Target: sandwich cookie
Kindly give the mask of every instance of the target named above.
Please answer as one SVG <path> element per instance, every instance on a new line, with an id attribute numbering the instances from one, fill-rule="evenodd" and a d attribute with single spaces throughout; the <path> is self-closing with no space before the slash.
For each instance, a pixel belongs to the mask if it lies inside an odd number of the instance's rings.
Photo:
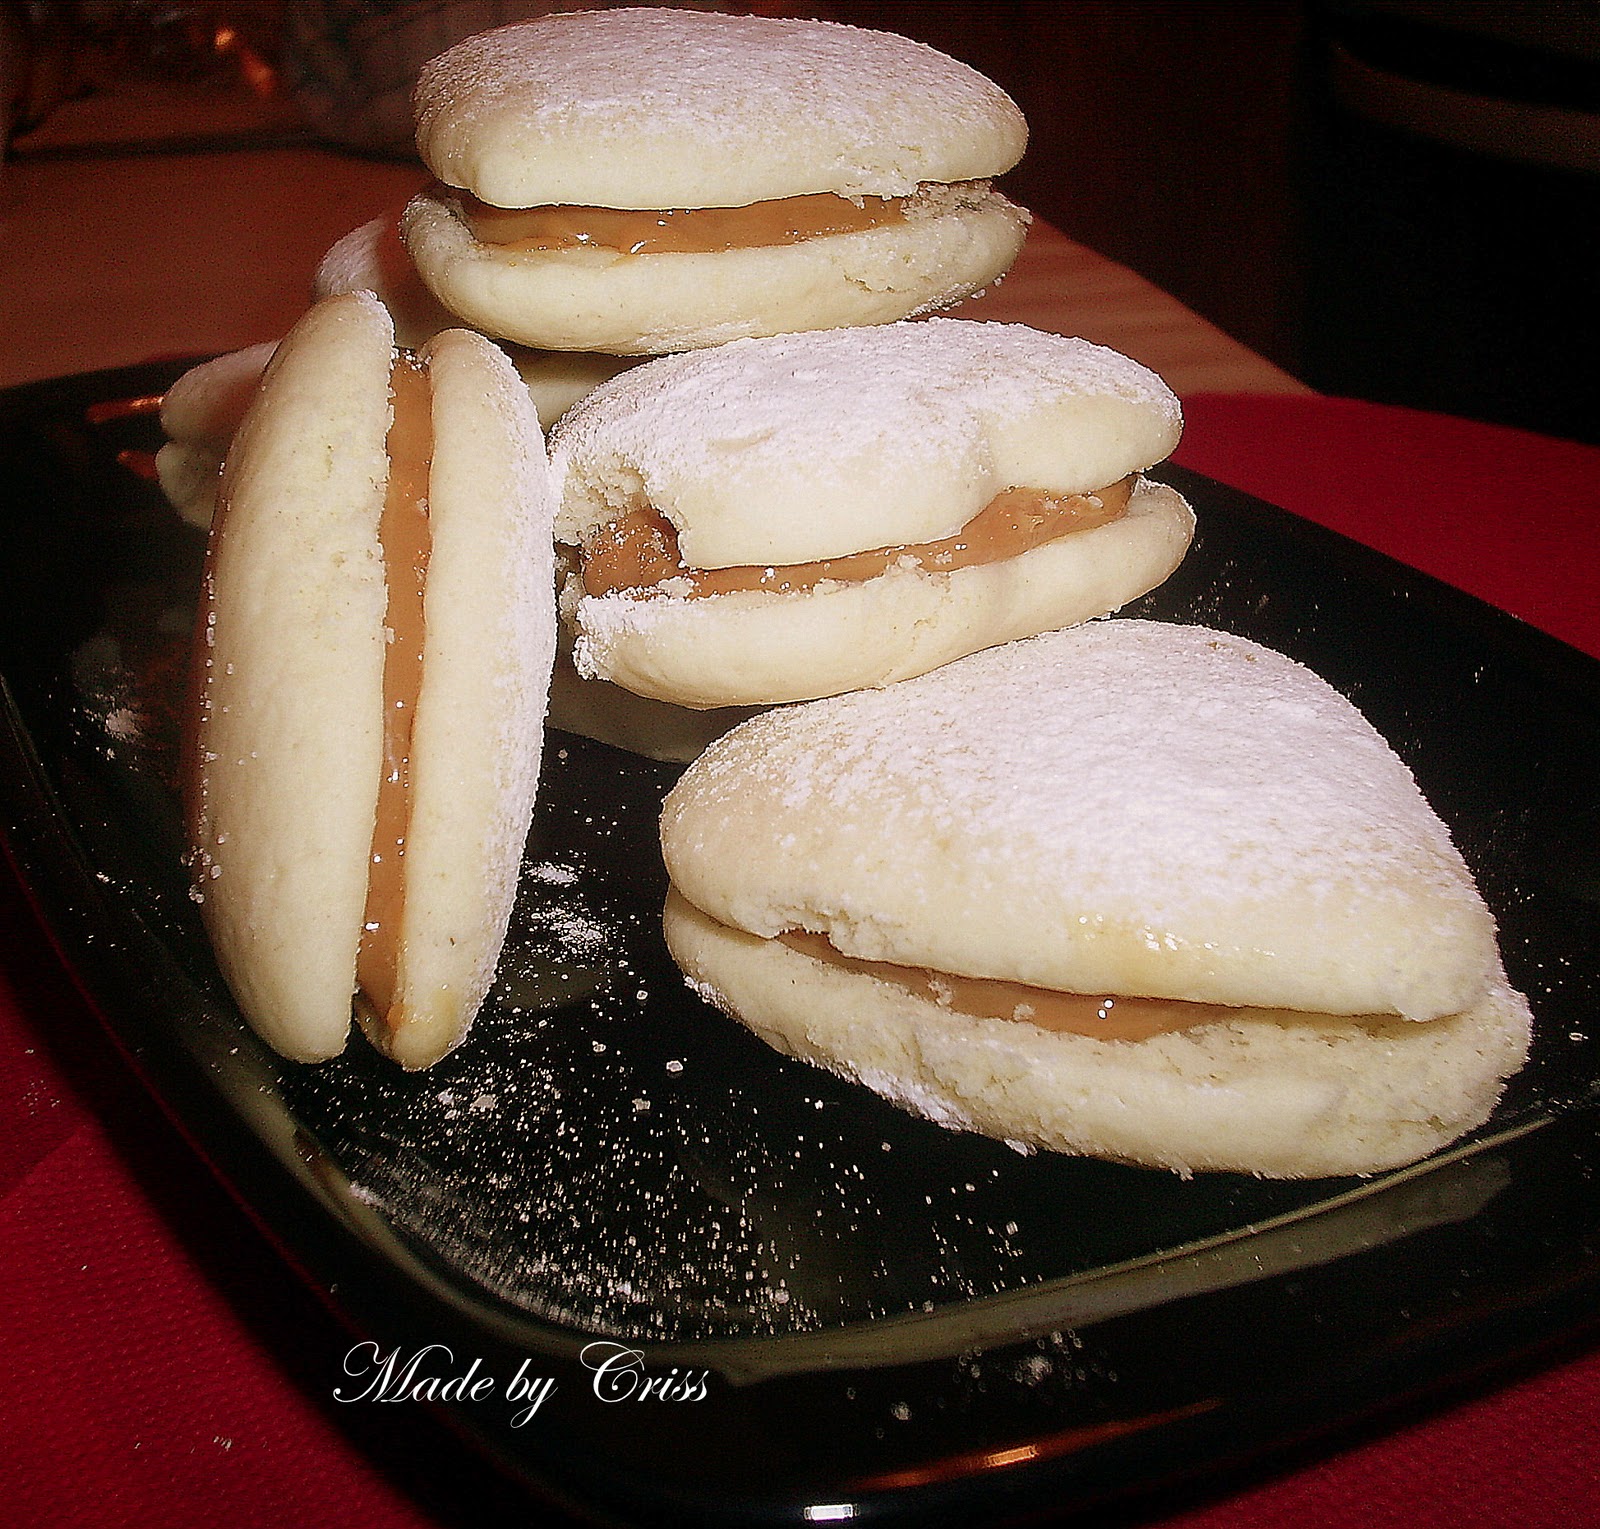
<path id="1" fill-rule="evenodd" d="M 1027 128 L 1014 102 L 988 79 L 933 49 L 900 36 L 817 21 L 642 8 L 564 14 L 492 30 L 459 44 L 424 67 L 415 92 L 418 150 L 439 183 L 409 203 L 400 230 L 426 284 L 446 307 L 482 331 L 541 348 L 650 355 L 723 343 L 736 337 L 887 322 L 951 304 L 1000 277 L 1021 250 L 1028 216 L 988 186 L 1022 156 Z"/>
<path id="2" fill-rule="evenodd" d="M 430 1065 L 460 1041 L 489 987 L 511 910 L 536 784 L 554 631 L 549 529 L 551 497 L 537 424 L 524 387 L 498 350 L 476 333 L 444 331 L 415 357 L 395 351 L 389 313 L 368 293 L 318 303 L 279 346 L 228 452 L 209 547 L 195 657 L 195 705 L 187 747 L 186 811 L 194 889 L 221 970 L 247 1020 L 287 1057 L 317 1061 L 343 1049 L 354 1006 L 374 1044 L 408 1068 Z"/>
<path id="3" fill-rule="evenodd" d="M 1108 613 L 1160 583 L 1179 563 L 1193 534 L 1193 513 L 1178 492 L 1141 476 L 1177 444 L 1182 422 L 1176 398 L 1152 372 L 1112 350 L 1020 326 L 937 319 L 859 330 L 776 336 L 657 360 L 600 387 L 562 419 L 550 441 L 561 497 L 556 533 L 579 567 L 563 584 L 562 615 L 575 631 L 575 666 L 640 694 L 693 707 L 759 705 L 813 698 L 910 677 L 985 647 Z"/>
<path id="4" fill-rule="evenodd" d="M 1493 922 L 1448 834 L 1402 763 L 1351 705 L 1309 671 L 1250 641 L 1202 629 L 1117 619 L 987 651 L 905 684 L 762 714 L 710 746 L 665 801 L 661 837 L 672 888 L 664 922 L 669 948 L 695 988 L 780 1050 L 833 1070 L 936 1122 L 1021 1144 L 1179 1170 L 1228 1169 L 1281 1178 L 1370 1172 L 1415 1160 L 1483 1122 L 1529 1046 L 1530 1010 L 1503 975 Z"/>

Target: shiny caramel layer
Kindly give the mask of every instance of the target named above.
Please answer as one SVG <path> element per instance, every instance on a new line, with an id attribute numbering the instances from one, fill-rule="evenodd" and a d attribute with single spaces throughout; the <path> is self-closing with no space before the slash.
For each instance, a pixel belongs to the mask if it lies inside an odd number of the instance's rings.
<path id="1" fill-rule="evenodd" d="M 967 977 L 916 967 L 859 959 L 840 953 L 824 935 L 790 930 L 776 937 L 784 944 L 805 955 L 852 972 L 889 982 L 952 1012 L 977 1017 L 1030 1023 L 1051 1031 L 1079 1034 L 1100 1039 L 1136 1041 L 1221 1021 L 1241 1012 L 1227 1007 L 1176 1000 L 1075 994 L 997 979 Z"/>
<path id="2" fill-rule="evenodd" d="M 744 248 L 783 246 L 818 237 L 860 231 L 905 221 L 905 199 L 867 197 L 856 199 L 821 193 L 759 202 L 742 207 L 642 210 L 556 205 L 522 209 L 497 208 L 463 193 L 461 200 L 463 218 L 476 242 L 509 250 L 535 252 L 598 249 L 622 254 L 715 253 Z"/>
<path id="3" fill-rule="evenodd" d="M 747 591 L 804 592 L 825 581 L 858 582 L 874 577 L 907 560 L 929 571 L 942 572 L 1009 559 L 1064 536 L 1110 523 L 1124 515 L 1137 474 L 1090 494 L 1058 495 L 1035 489 L 1011 487 L 996 496 L 956 535 L 933 542 L 892 546 L 802 564 L 696 569 L 682 564 L 675 527 L 650 505 L 636 507 L 589 533 L 582 548 L 584 589 L 591 596 L 652 591 L 669 580 L 676 581 L 672 593 L 696 597 Z"/>
<path id="4" fill-rule="evenodd" d="M 384 760 L 370 862 L 367 904 L 357 966 L 358 985 L 369 1007 L 395 1029 L 401 1017 L 396 1011 L 400 924 L 404 903 L 404 855 L 409 824 L 412 729 L 422 681 L 423 637 L 423 599 L 431 542 L 427 502 L 433 448 L 431 390 L 425 370 L 412 357 L 401 356 L 391 370 L 392 421 L 387 438 L 389 472 L 379 531 L 387 583 L 384 676 Z"/>

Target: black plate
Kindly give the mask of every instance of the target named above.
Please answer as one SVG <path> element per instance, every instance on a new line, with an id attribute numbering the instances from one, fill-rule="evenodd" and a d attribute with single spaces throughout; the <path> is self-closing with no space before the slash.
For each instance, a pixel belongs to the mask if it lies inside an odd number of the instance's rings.
<path id="1" fill-rule="evenodd" d="M 313 1068 L 280 1062 L 246 1031 L 217 977 L 180 869 L 174 795 L 175 715 L 202 542 L 130 468 L 157 437 L 149 416 L 91 420 L 90 405 L 160 389 L 175 369 L 139 368 L 17 389 L 2 405 L 0 463 L 9 540 L 0 660 L 9 688 L 0 771 L 1 820 L 16 858 L 88 990 L 145 1078 L 288 1249 L 339 1297 L 384 1353 L 446 1344 L 460 1362 L 416 1371 L 443 1380 L 476 1359 L 489 1394 L 453 1404 L 453 1420 L 535 1485 L 610 1518 L 656 1522 L 981 1522 L 1069 1508 L 1234 1461 L 1571 1328 L 1595 1308 L 1600 955 L 1600 666 L 1494 610 L 1273 508 L 1174 468 L 1203 528 L 1188 562 L 1139 613 L 1227 627 L 1302 659 L 1354 699 L 1411 765 L 1463 848 L 1501 922 L 1507 966 L 1538 1015 L 1536 1051 L 1491 1124 L 1472 1141 L 1403 1173 L 1287 1185 L 1222 1174 L 1194 1178 L 1009 1149 L 908 1118 L 867 1093 L 776 1055 L 688 994 L 660 945 L 655 813 L 673 770 L 553 733 L 514 931 L 496 990 L 465 1049 L 422 1076 L 405 1076 L 355 1041 L 345 1057 Z M 520 1372 L 557 1383 L 532 1421 L 505 1393 Z M 620 1375 L 591 1368 L 602 1354 L 633 1351 L 641 1368 Z"/>

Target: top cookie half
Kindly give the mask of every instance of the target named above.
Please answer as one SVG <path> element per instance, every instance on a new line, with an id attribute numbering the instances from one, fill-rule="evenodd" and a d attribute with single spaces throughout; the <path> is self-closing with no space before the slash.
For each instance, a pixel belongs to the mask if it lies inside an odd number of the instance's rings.
<path id="1" fill-rule="evenodd" d="M 415 93 L 418 151 L 438 179 L 502 208 L 555 203 L 626 208 L 730 207 L 824 191 L 846 197 L 902 197 L 926 182 L 957 182 L 998 176 L 1020 159 L 1028 136 L 1021 112 L 1000 88 L 972 69 L 925 45 L 897 35 L 822 22 L 652 9 L 567 14 L 497 29 L 466 40 L 424 67 Z"/>

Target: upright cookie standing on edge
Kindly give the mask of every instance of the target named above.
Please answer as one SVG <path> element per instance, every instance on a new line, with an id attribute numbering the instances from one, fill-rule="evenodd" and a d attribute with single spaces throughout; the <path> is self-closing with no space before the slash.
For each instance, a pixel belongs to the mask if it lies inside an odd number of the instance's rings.
<path id="1" fill-rule="evenodd" d="M 902 36 L 821 22 L 658 9 L 571 13 L 500 28 L 466 40 L 424 67 L 415 95 L 420 153 L 441 184 L 412 200 L 400 229 L 425 283 L 448 308 L 482 331 L 540 348 L 650 355 L 723 343 L 737 337 L 881 323 L 947 306 L 998 278 L 1020 252 L 1028 217 L 987 185 L 1020 159 L 1027 139 L 1023 117 L 1005 92 L 965 65 Z"/>
<path id="2" fill-rule="evenodd" d="M 1024 1144 L 1179 1169 L 1228 1169 L 1282 1177 L 1369 1172 L 1415 1160 L 1483 1122 L 1528 1049 L 1531 1015 L 1501 969 L 1494 924 L 1460 856 L 1403 764 L 1350 704 L 1302 666 L 1246 640 L 1197 628 L 1112 619 L 994 649 L 901 685 L 768 712 L 712 744 L 667 797 L 661 835 L 672 887 L 665 920 L 669 948 L 696 988 L 778 1049 L 838 1072 L 939 1123 Z"/>
<path id="3" fill-rule="evenodd" d="M 196 707 L 187 741 L 186 813 L 195 892 L 221 970 L 247 1020 L 278 1051 L 297 1060 L 323 1060 L 344 1048 L 355 1000 L 372 1041 L 408 1068 L 429 1065 L 461 1040 L 489 987 L 510 914 L 536 787 L 554 635 L 548 470 L 528 394 L 500 352 L 481 336 L 455 329 L 436 336 L 414 360 L 395 351 L 389 313 L 368 293 L 318 303 L 279 346 L 229 451 L 212 529 L 195 656 Z"/>
<path id="4" fill-rule="evenodd" d="M 658 360 L 605 384 L 567 414 L 550 439 L 560 494 L 557 539 L 579 551 L 581 567 L 563 586 L 562 617 L 575 628 L 577 669 L 655 698 L 693 707 L 761 705 L 813 698 L 910 677 L 984 647 L 1102 615 L 1155 587 L 1178 565 L 1193 533 L 1193 514 L 1178 492 L 1140 476 L 1175 447 L 1182 424 L 1177 400 L 1153 372 L 1109 349 L 1020 326 L 933 318 L 867 329 L 773 336 Z"/>

